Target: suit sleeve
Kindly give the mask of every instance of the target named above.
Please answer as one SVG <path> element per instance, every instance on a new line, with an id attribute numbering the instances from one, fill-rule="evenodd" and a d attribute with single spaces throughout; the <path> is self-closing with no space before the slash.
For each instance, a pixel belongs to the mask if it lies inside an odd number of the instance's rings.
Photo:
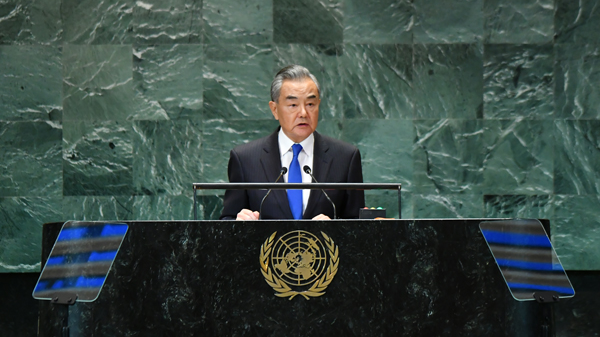
<path id="1" fill-rule="evenodd" d="M 345 219 L 355 219 L 359 217 L 359 209 L 365 207 L 364 190 L 348 190 L 347 194 L 346 203 L 344 207 L 344 211 L 341 217 Z M 349 163 L 349 168 L 347 180 L 348 183 L 363 183 L 361 158 L 360 151 L 356 148 Z"/>
<path id="2" fill-rule="evenodd" d="M 244 208 L 249 208 L 249 198 L 246 190 L 226 190 L 223 205 L 223 210 L 220 217 L 221 220 L 235 220 L 238 212 Z M 243 169 L 238 155 L 234 150 L 230 150 L 230 157 L 228 167 L 228 172 L 229 182 L 245 182 Z"/>

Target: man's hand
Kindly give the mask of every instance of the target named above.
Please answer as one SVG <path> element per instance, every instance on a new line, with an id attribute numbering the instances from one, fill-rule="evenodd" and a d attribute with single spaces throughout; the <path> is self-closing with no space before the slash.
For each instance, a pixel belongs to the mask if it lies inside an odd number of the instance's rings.
<path id="1" fill-rule="evenodd" d="M 320 214 L 312 218 L 312 220 L 331 220 L 329 216 L 322 214 Z"/>
<path id="2" fill-rule="evenodd" d="M 259 212 L 248 210 L 250 209 L 242 209 L 237 215 L 236 220 L 259 220 Z"/>

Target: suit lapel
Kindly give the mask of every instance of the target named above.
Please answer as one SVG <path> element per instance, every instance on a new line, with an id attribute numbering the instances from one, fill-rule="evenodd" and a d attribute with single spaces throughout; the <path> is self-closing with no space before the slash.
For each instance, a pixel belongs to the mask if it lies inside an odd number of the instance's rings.
<path id="1" fill-rule="evenodd" d="M 260 160 L 268 182 L 275 182 L 280 173 L 280 170 L 282 166 L 281 161 L 281 157 L 279 152 L 278 137 L 278 131 L 275 131 L 268 139 L 262 150 Z M 293 218 L 289 205 L 286 190 L 273 190 L 269 198 L 274 197 L 283 214 L 288 218 Z M 283 183 L 283 177 L 278 181 Z"/>
<path id="2" fill-rule="evenodd" d="M 314 143 L 313 166 L 313 174 L 318 183 L 328 182 L 327 175 L 333 159 L 329 153 L 329 147 L 328 145 L 317 132 L 314 132 Z M 319 203 L 323 201 L 320 199 L 324 198 L 322 190 L 311 190 L 309 200 L 305 212 L 308 215 L 312 214 Z"/>

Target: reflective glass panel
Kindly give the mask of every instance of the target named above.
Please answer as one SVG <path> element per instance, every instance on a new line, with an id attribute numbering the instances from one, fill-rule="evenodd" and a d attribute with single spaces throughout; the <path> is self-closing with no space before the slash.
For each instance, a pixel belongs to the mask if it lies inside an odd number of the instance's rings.
<path id="1" fill-rule="evenodd" d="M 553 291 L 557 292 L 560 298 L 574 297 L 575 292 L 564 270 L 540 221 L 533 219 L 516 219 L 514 220 L 488 221 L 480 223 L 480 229 L 509 288 L 514 298 L 521 301 L 534 300 L 533 293 Z"/>
<path id="2" fill-rule="evenodd" d="M 33 297 L 42 300 L 51 300 L 57 303 L 66 303 L 71 304 L 76 301 L 87 302 L 93 301 L 97 298 L 104 283 L 128 229 L 128 225 L 120 223 L 90 222 L 69 221 L 64 224 L 55 243 L 33 292 Z"/>

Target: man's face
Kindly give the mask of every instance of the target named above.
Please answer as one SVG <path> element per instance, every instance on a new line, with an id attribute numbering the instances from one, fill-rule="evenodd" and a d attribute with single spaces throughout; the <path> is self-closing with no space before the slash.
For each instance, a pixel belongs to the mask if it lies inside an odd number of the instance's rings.
<path id="1" fill-rule="evenodd" d="M 316 130 L 318 122 L 319 108 L 320 100 L 316 84 L 309 78 L 298 80 L 285 80 L 283 81 L 278 102 L 269 101 L 269 106 L 276 120 L 278 120 L 284 133 L 289 138 L 296 143 L 300 143 Z"/>

